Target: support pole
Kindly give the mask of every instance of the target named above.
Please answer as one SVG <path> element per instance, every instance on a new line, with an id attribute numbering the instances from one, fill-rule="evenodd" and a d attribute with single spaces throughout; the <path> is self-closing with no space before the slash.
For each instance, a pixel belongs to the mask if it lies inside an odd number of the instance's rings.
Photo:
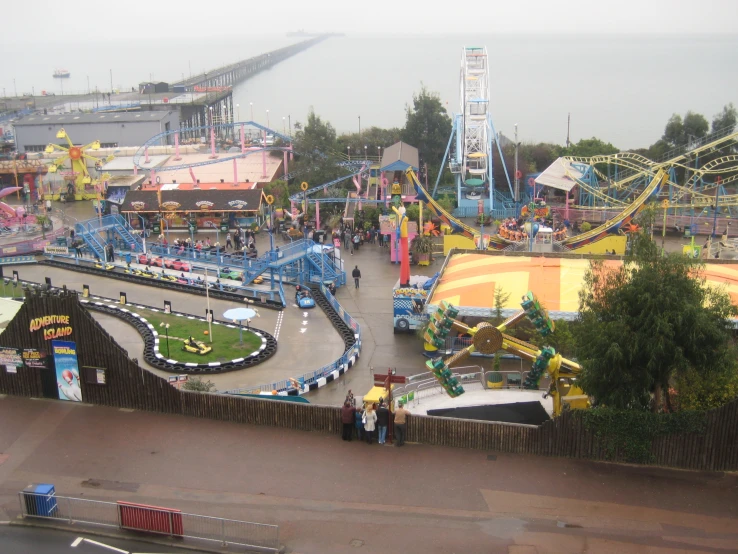
<path id="1" fill-rule="evenodd" d="M 233 160 L 233 170 L 234 174 L 233 181 L 234 185 L 237 185 L 238 181 L 238 180 L 237 159 L 235 157 Z"/>
<path id="2" fill-rule="evenodd" d="M 267 176 L 266 163 L 266 150 L 267 134 L 265 129 L 263 132 L 262 156 L 262 178 L 266 178 Z"/>
<path id="3" fill-rule="evenodd" d="M 319 201 L 316 201 L 315 208 L 316 206 L 316 230 L 319 230 L 320 228 L 320 216 L 319 205 Z"/>
<path id="4" fill-rule="evenodd" d="M 240 126 L 240 132 L 241 150 L 241 154 L 245 153 L 245 133 L 244 126 L 242 123 Z"/>
<path id="5" fill-rule="evenodd" d="M 179 148 L 179 132 L 177 132 L 174 137 L 175 143 L 175 156 L 174 160 L 178 161 L 181 160 Z"/>

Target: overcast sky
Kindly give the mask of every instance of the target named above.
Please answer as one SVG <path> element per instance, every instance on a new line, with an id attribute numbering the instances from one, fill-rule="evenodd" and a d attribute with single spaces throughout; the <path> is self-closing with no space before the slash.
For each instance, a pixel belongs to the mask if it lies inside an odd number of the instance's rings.
<path id="1" fill-rule="evenodd" d="M 1 3 L 0 20 L 5 22 L 0 33 L 0 44 L 20 46 L 27 41 L 55 42 L 62 49 L 65 42 L 106 39 L 113 40 L 133 39 L 140 40 L 145 37 L 181 37 L 177 47 L 184 49 L 197 48 L 197 41 L 206 35 L 242 33 L 251 35 L 272 34 L 283 36 L 285 32 L 302 28 L 311 32 L 324 31 L 354 33 L 473 33 L 477 34 L 522 33 L 736 33 L 738 2 L 733 0 L 526 0 L 450 2 L 439 0 L 377 0 L 362 2 L 340 0 L 280 0 L 276 2 L 259 2 L 243 0 L 222 0 L 215 2 L 196 0 L 128 0 L 124 2 L 72 3 L 57 0 L 7 1 Z"/>

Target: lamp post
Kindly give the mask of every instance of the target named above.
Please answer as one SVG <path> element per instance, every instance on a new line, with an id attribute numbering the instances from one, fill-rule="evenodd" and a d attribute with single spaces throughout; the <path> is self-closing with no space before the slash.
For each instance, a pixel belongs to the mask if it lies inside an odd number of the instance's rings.
<path id="1" fill-rule="evenodd" d="M 165 330 L 166 340 L 167 352 L 167 356 L 169 359 L 170 355 L 169 342 L 168 331 L 170 324 L 168 323 L 161 322 L 159 327 L 163 327 Z"/>
<path id="2" fill-rule="evenodd" d="M 267 120 L 267 128 L 270 128 L 269 110 L 269 109 L 266 110 Z"/>
<path id="3" fill-rule="evenodd" d="M 253 102 L 250 102 L 251 117 L 251 121 L 255 120 L 254 119 L 253 112 Z"/>
<path id="4" fill-rule="evenodd" d="M 364 160 L 367 160 L 367 153 L 368 145 L 365 145 L 364 147 L 365 153 Z"/>
<path id="5" fill-rule="evenodd" d="M 359 116 L 358 115 L 359 132 L 359 137 L 361 140 L 361 117 Z"/>
<path id="6" fill-rule="evenodd" d="M 351 147 L 349 146 L 347 147 L 348 153 L 348 161 L 350 161 L 351 157 L 350 159 L 350 155 Z"/>
<path id="7" fill-rule="evenodd" d="M 210 317 L 211 309 L 210 311 L 209 292 L 208 269 L 207 265 L 204 266 L 205 276 L 206 303 L 207 308 L 208 320 L 208 327 L 209 331 L 208 334 L 211 345 L 213 341 L 212 330 L 212 317 Z"/>
<path id="8" fill-rule="evenodd" d="M 286 117 L 283 116 L 282 118 L 283 122 L 283 134 L 286 135 Z"/>
<path id="9" fill-rule="evenodd" d="M 89 76 L 87 76 L 88 92 L 89 95 L 90 93 L 90 85 Z"/>
<path id="10" fill-rule="evenodd" d="M 238 121 L 240 121 L 240 104 L 236 104 L 237 112 Z"/>

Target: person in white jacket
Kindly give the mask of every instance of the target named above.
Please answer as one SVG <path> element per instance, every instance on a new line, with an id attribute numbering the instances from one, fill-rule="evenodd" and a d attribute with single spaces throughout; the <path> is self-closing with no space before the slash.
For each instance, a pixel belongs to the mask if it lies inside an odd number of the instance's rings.
<path id="1" fill-rule="evenodd" d="M 377 419 L 376 408 L 376 404 L 370 404 L 367 408 L 364 414 L 363 419 L 365 435 L 368 444 L 372 444 L 373 437 L 375 432 L 375 428 Z"/>

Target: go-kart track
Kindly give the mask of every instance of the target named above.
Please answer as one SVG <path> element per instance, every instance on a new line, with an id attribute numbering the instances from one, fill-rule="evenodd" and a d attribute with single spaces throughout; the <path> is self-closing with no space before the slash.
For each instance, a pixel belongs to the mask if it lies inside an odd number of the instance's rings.
<path id="1" fill-rule="evenodd" d="M 259 318 L 253 322 L 254 326 L 274 336 L 278 343 L 277 351 L 272 357 L 258 365 L 246 369 L 219 374 L 209 374 L 204 378 L 213 382 L 219 391 L 246 388 L 291 378 L 319 368 L 334 361 L 345 352 L 345 344 L 343 338 L 334 328 L 330 320 L 321 309 L 300 310 L 295 303 L 293 294 L 287 294 L 288 302 L 285 310 L 259 309 Z M 140 284 L 120 281 L 103 277 L 45 265 L 15 266 L 21 280 L 43 283 L 46 277 L 50 278 L 53 286 L 60 287 L 65 284 L 68 289 L 82 292 L 84 284 L 90 286 L 91 300 L 96 296 L 117 300 L 121 292 L 125 293 L 130 304 L 163 308 L 165 300 L 170 301 L 174 312 L 183 312 L 202 317 L 206 312 L 206 298 L 202 296 Z M 144 340 L 135 328 L 121 318 L 91 310 L 92 315 L 139 364 L 165 379 L 173 374 L 146 363 L 144 355 Z M 233 301 L 210 297 L 210 303 L 215 319 L 223 320 L 223 312 L 240 305 Z M 155 319 L 150 323 L 156 327 L 158 323 Z M 214 337 L 218 330 L 214 325 L 213 331 Z M 207 337 L 195 337 L 206 342 Z"/>

